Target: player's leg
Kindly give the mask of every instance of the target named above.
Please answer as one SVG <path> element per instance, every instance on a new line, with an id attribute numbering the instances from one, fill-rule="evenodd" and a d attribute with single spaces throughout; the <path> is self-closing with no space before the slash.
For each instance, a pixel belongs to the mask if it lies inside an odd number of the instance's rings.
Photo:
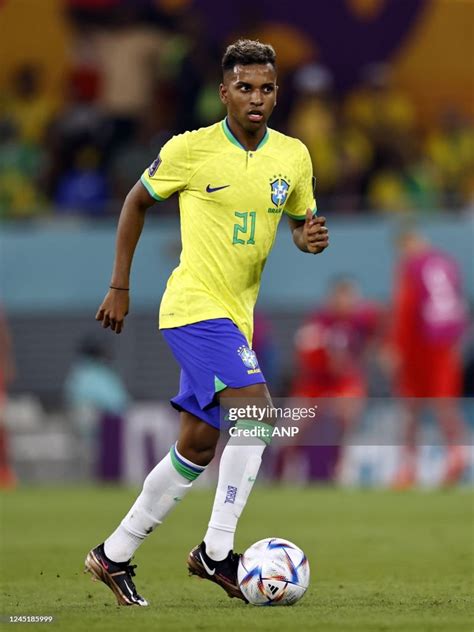
<path id="1" fill-rule="evenodd" d="M 254 403 L 253 398 L 260 398 L 265 406 L 270 404 L 270 397 L 255 354 L 249 347 L 247 339 L 236 325 L 229 318 L 218 318 L 163 330 L 163 334 L 182 369 L 182 381 L 179 394 L 171 400 L 174 405 L 194 413 L 216 429 L 221 427 L 220 404 L 235 398 L 242 407 Z M 205 542 L 194 548 L 188 559 L 188 566 L 191 573 L 196 574 L 219 584 L 232 596 L 243 598 L 237 584 L 237 568 L 239 556 L 232 552 L 235 527 L 257 475 L 265 442 L 259 439 L 252 438 L 245 446 L 236 446 L 238 442 L 230 441 L 223 454 L 220 465 L 219 481 L 210 529 L 216 529 L 206 539 L 214 558 L 208 557 Z M 191 461 L 199 462 L 193 435 L 189 441 L 184 433 L 177 445 Z"/>
<path id="2" fill-rule="evenodd" d="M 8 438 L 8 432 L 6 426 L 4 417 L 5 405 L 5 393 L 2 381 L 2 377 L 0 372 L 0 489 L 13 489 L 17 483 L 16 477 L 11 465 Z"/>
<path id="3" fill-rule="evenodd" d="M 119 603 L 123 605 L 147 605 L 145 600 L 138 594 L 131 578 L 133 570 L 129 563 L 136 550 L 144 540 L 165 518 L 176 505 L 181 501 L 191 488 L 193 481 L 201 474 L 212 459 L 219 436 L 219 431 L 190 413 L 182 411 L 181 416 L 181 428 L 178 442 L 147 476 L 140 494 L 127 514 L 116 529 L 104 542 L 89 553 L 86 559 L 86 570 L 90 571 L 95 578 L 105 582 L 114 592 Z"/>
<path id="4" fill-rule="evenodd" d="M 356 378 L 349 378 L 335 390 L 333 395 L 334 399 L 336 418 L 339 432 L 338 443 L 338 451 L 335 464 L 334 463 L 333 478 L 334 482 L 344 484 L 346 478 L 345 469 L 346 442 L 351 433 L 360 422 L 366 403 L 366 389 L 362 379 Z"/>
<path id="5" fill-rule="evenodd" d="M 179 437 L 177 443 L 177 449 L 179 454 L 198 466 L 206 467 L 212 461 L 220 434 L 220 430 L 207 423 L 189 412 L 183 411 L 181 414 L 181 425 Z"/>
<path id="6" fill-rule="evenodd" d="M 201 474 L 212 459 L 219 436 L 219 431 L 190 413 L 184 411 L 180 413 L 181 423 L 179 439 L 169 452 L 146 477 L 141 493 L 117 529 L 105 542 L 104 547 L 107 557 L 116 562 L 124 562 L 130 560 L 138 547 L 143 541 L 164 519 L 173 508 L 181 501 L 191 488 L 194 480 Z"/>
<path id="7" fill-rule="evenodd" d="M 9 456 L 8 433 L 7 428 L 0 417 L 0 489 L 12 489 L 16 487 L 17 483 L 16 477 L 11 465 Z"/>
<path id="8" fill-rule="evenodd" d="M 270 438 L 247 437 L 232 437 L 228 441 L 220 459 L 218 483 L 209 525 L 203 542 L 192 550 L 188 559 L 188 566 L 191 573 L 218 583 L 230 596 L 244 599 L 237 582 L 237 571 L 239 556 L 233 552 L 235 533 L 238 521 L 245 506 L 259 471 L 264 450 Z M 225 409 L 234 406 L 237 401 L 239 407 L 246 408 L 258 402 L 260 410 L 273 406 L 265 383 L 258 383 L 241 388 L 227 388 L 219 394 L 220 405 Z M 247 419 L 243 423 L 247 425 L 254 424 L 268 430 L 269 424 Z"/>
<path id="9" fill-rule="evenodd" d="M 457 346 L 450 346 L 436 350 L 431 363 L 431 389 L 429 394 L 431 398 L 431 405 L 435 413 L 446 448 L 446 456 L 444 470 L 441 482 L 443 486 L 453 485 L 460 481 L 468 464 L 468 457 L 466 448 L 468 436 L 468 430 L 461 409 L 459 401 L 462 391 L 462 360 Z"/>
<path id="10" fill-rule="evenodd" d="M 441 483 L 446 486 L 453 485 L 460 481 L 468 464 L 466 449 L 467 432 L 457 399 L 441 397 L 433 400 L 435 413 L 437 417 L 438 422 L 446 447 L 446 461 Z"/>
<path id="11" fill-rule="evenodd" d="M 220 460 L 218 484 L 213 508 L 208 530 L 204 539 L 208 553 L 214 559 L 219 560 L 225 558 L 234 545 L 234 536 L 238 520 L 243 510 L 252 489 L 260 468 L 263 452 L 269 441 L 255 437 L 244 438 L 239 437 L 229 439 Z M 228 402 L 237 402 L 244 408 L 258 401 L 260 407 L 272 406 L 271 398 L 265 383 L 261 383 L 238 389 L 228 388 L 221 392 L 219 399 L 222 407 L 226 409 Z"/>
<path id="12" fill-rule="evenodd" d="M 404 422 L 401 450 L 401 461 L 392 483 L 393 488 L 399 490 L 409 489 L 416 483 L 417 473 L 417 445 L 418 425 L 419 417 L 425 401 L 421 398 L 406 398 L 404 404 Z"/>

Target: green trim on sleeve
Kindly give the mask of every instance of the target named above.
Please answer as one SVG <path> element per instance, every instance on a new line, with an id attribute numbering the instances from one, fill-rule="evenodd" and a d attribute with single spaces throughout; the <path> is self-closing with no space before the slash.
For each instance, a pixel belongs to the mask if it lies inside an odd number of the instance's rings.
<path id="1" fill-rule="evenodd" d="M 305 221 L 306 217 L 306 215 L 301 216 L 297 216 L 290 213 L 285 210 L 284 212 L 286 215 L 292 219 L 300 221 Z"/>
<path id="2" fill-rule="evenodd" d="M 292 219 L 300 221 L 305 221 L 306 217 L 306 215 L 300 216 L 294 215 L 285 210 L 284 209 L 284 213 L 289 217 Z M 317 210 L 316 206 L 312 209 L 313 217 L 317 215 Z"/>
<path id="3" fill-rule="evenodd" d="M 155 200 L 160 202 L 165 200 L 168 198 L 164 198 L 155 193 L 153 189 L 149 183 L 148 183 L 145 178 L 143 174 L 140 178 L 141 184 L 145 187 L 148 192 Z"/>

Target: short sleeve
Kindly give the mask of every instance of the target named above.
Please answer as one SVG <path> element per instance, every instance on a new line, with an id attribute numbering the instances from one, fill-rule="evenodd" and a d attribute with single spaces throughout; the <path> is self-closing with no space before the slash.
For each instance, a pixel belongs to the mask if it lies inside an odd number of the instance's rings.
<path id="1" fill-rule="evenodd" d="M 299 176 L 296 186 L 290 194 L 284 212 L 293 219 L 305 221 L 306 216 L 306 209 L 309 208 L 316 214 L 316 203 L 314 198 L 313 183 L 313 171 L 311 157 L 305 145 L 301 144 L 302 149 L 300 155 L 298 171 Z"/>
<path id="2" fill-rule="evenodd" d="M 163 146 L 158 156 L 148 168 L 144 172 L 141 177 L 141 181 L 144 186 L 152 197 L 159 201 L 166 199 L 174 193 L 185 189 L 188 183 L 190 170 L 189 163 L 189 154 L 186 134 L 182 134 L 173 137 Z"/>

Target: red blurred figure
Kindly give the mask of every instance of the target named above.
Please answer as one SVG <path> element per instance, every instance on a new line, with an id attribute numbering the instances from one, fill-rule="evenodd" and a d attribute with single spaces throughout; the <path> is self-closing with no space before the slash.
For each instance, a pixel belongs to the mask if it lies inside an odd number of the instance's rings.
<path id="1" fill-rule="evenodd" d="M 331 285 L 325 304 L 311 314 L 304 325 L 297 331 L 295 340 L 296 350 L 296 371 L 291 392 L 291 397 L 302 398 L 332 398 L 331 403 L 322 401 L 318 404 L 321 420 L 326 410 L 336 417 L 338 427 L 331 433 L 333 446 L 325 446 L 324 450 L 325 454 L 310 454 L 310 460 L 327 458 L 331 449 L 330 463 L 324 468 L 328 478 L 337 477 L 340 469 L 341 455 L 339 446 L 347 430 L 357 422 L 361 414 L 368 388 L 364 360 L 369 345 L 374 340 L 382 321 L 382 311 L 379 305 L 363 299 L 354 281 L 348 278 L 339 278 Z M 291 455 L 293 448 L 289 448 L 281 455 L 283 460 Z M 279 470 L 285 466 L 280 464 Z"/>
<path id="2" fill-rule="evenodd" d="M 393 316 L 393 327 L 390 350 L 388 358 L 395 377 L 396 392 L 405 399 L 407 420 L 405 429 L 403 461 L 394 481 L 394 487 L 401 489 L 412 486 L 416 480 L 416 437 L 420 412 L 425 404 L 424 398 L 437 398 L 434 409 L 447 449 L 447 458 L 442 483 L 448 485 L 459 481 L 466 466 L 466 456 L 462 445 L 466 436 L 464 424 L 456 399 L 462 394 L 462 362 L 460 348 L 460 341 L 467 323 L 467 309 L 463 295 L 459 267 L 453 258 L 432 246 L 425 238 L 412 229 L 403 233 L 397 241 L 401 257 L 396 277 Z"/>
<path id="3" fill-rule="evenodd" d="M 363 397 L 368 393 L 363 360 L 368 343 L 373 339 L 381 320 L 381 307 L 362 298 L 355 283 L 347 278 L 341 278 L 334 282 L 330 289 L 326 304 L 311 314 L 306 323 L 296 334 L 296 348 L 297 372 L 292 391 L 294 397 Z"/>

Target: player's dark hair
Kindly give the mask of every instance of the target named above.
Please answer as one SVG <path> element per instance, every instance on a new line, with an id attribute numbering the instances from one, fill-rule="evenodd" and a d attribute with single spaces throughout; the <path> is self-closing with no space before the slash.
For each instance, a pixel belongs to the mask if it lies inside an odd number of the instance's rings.
<path id="1" fill-rule="evenodd" d="M 356 277 L 352 276 L 349 274 L 338 274 L 333 276 L 329 279 L 328 286 L 328 290 L 333 290 L 340 287 L 357 286 L 358 284 Z"/>
<path id="2" fill-rule="evenodd" d="M 262 43 L 257 40 L 241 39 L 236 42 L 228 46 L 222 58 L 222 67 L 223 73 L 234 68 L 236 64 L 243 65 L 260 64 L 264 65 L 269 63 L 276 68 L 276 54 L 274 49 L 271 45 Z"/>

